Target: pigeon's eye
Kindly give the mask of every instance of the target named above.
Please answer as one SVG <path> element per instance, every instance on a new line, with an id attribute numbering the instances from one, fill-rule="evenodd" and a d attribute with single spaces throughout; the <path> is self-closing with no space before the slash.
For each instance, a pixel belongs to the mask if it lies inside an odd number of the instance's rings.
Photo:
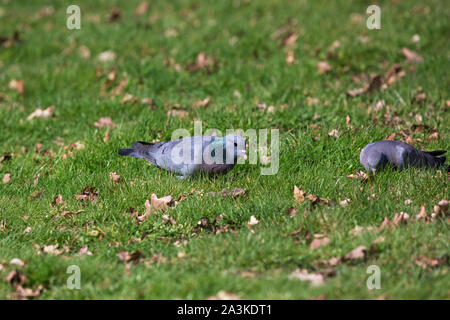
<path id="1" fill-rule="evenodd" d="M 234 146 L 237 147 L 237 143 L 235 141 Z"/>

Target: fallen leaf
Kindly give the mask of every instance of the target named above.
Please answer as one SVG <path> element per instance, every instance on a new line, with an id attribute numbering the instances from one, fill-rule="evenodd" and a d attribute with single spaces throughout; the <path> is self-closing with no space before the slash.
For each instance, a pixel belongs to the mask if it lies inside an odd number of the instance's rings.
<path id="1" fill-rule="evenodd" d="M 361 245 L 345 255 L 344 259 L 347 260 L 351 260 L 365 258 L 366 254 L 366 247 L 363 245 Z"/>
<path id="2" fill-rule="evenodd" d="M 53 245 L 47 245 L 43 246 L 42 251 L 45 253 L 55 255 L 59 255 L 64 254 L 62 253 L 69 251 L 65 248 L 59 248 L 59 245 L 57 244 Z"/>
<path id="3" fill-rule="evenodd" d="M 250 218 L 250 219 L 247 224 L 247 226 L 251 226 L 255 225 L 259 223 L 259 220 L 256 219 L 255 216 L 252 215 Z"/>
<path id="4" fill-rule="evenodd" d="M 407 213 L 401 212 L 400 213 L 396 213 L 392 222 L 393 225 L 396 226 L 400 225 L 401 224 L 407 224 L 407 223 L 409 219 L 409 215 Z"/>
<path id="5" fill-rule="evenodd" d="M 329 138 L 330 137 L 339 138 L 339 133 L 337 129 L 334 129 L 328 133 Z"/>
<path id="6" fill-rule="evenodd" d="M 131 253 L 130 253 L 127 251 L 121 250 L 118 255 L 120 260 L 124 262 L 132 262 L 135 264 L 139 263 L 139 262 L 144 256 L 142 250 L 137 250 Z"/>
<path id="7" fill-rule="evenodd" d="M 207 98 L 200 100 L 197 101 L 192 104 L 193 109 L 194 108 L 201 107 L 205 107 L 211 102 L 211 98 L 207 97 Z"/>
<path id="8" fill-rule="evenodd" d="M 2 180 L 3 184 L 9 183 L 11 178 L 11 174 L 7 173 L 5 174 L 4 175 L 4 176 Z"/>
<path id="9" fill-rule="evenodd" d="M 41 285 L 40 284 L 36 290 L 34 290 L 30 288 L 24 288 L 20 285 L 19 284 L 16 288 L 15 294 L 14 295 L 15 299 L 20 300 L 26 300 L 26 299 L 31 297 L 32 298 L 39 296 L 42 292 L 44 287 Z"/>
<path id="10" fill-rule="evenodd" d="M 16 265 L 22 267 L 20 266 L 24 266 L 24 262 L 20 259 L 18 258 L 14 258 L 10 260 L 9 264 L 12 265 Z"/>
<path id="11" fill-rule="evenodd" d="M 404 47 L 403 49 L 402 47 L 402 53 L 405 55 L 407 64 L 408 63 L 419 63 L 419 64 L 424 62 L 423 58 L 420 55 L 413 51 L 409 49 Z"/>
<path id="12" fill-rule="evenodd" d="M 112 51 L 108 50 L 103 52 L 98 55 L 98 60 L 102 62 L 108 62 L 112 61 L 116 59 L 116 54 Z"/>
<path id="13" fill-rule="evenodd" d="M 88 249 L 88 246 L 87 245 L 83 245 L 80 249 L 78 253 L 79 256 L 86 255 L 92 255 L 92 251 L 91 253 Z"/>
<path id="14" fill-rule="evenodd" d="M 189 114 L 187 111 L 183 110 L 182 110 L 172 109 L 174 110 L 169 110 L 167 113 L 168 116 L 177 117 L 181 119 L 186 118 L 190 115 Z"/>
<path id="15" fill-rule="evenodd" d="M 316 238 L 311 242 L 310 247 L 312 249 L 316 249 L 320 247 L 321 246 L 327 245 L 330 241 L 328 237 L 324 236 L 320 235 L 322 236 Z M 315 234 L 314 236 L 316 236 Z"/>
<path id="16" fill-rule="evenodd" d="M 205 195 L 210 196 L 219 196 L 217 195 L 228 196 L 236 197 L 239 196 L 244 195 L 246 194 L 246 190 L 241 188 L 234 188 L 236 189 L 226 190 L 226 189 L 216 192 L 209 192 Z"/>
<path id="17" fill-rule="evenodd" d="M 109 16 L 107 20 L 109 22 L 114 22 L 119 21 L 122 15 L 120 9 L 116 7 L 114 7 Z"/>
<path id="18" fill-rule="evenodd" d="M 80 194 L 76 194 L 75 196 L 77 200 L 82 201 L 86 201 L 88 200 L 93 202 L 97 201 L 98 197 L 98 191 L 96 191 L 94 187 L 89 186 L 85 186 L 81 192 Z"/>
<path id="19" fill-rule="evenodd" d="M 215 60 L 212 56 L 208 56 L 205 52 L 200 52 L 198 55 L 195 63 L 192 63 L 187 66 L 187 70 L 190 72 L 194 72 L 200 70 L 205 69 L 205 68 L 211 71 L 215 64 Z"/>
<path id="20" fill-rule="evenodd" d="M 320 74 L 324 74 L 328 71 L 332 69 L 331 65 L 326 61 L 321 61 L 317 63 L 317 69 Z"/>
<path id="21" fill-rule="evenodd" d="M 16 270 L 12 270 L 5 278 L 5 280 L 11 285 L 15 287 L 23 284 L 27 279 L 26 275 L 21 272 L 22 271 Z"/>
<path id="22" fill-rule="evenodd" d="M 297 203 L 301 203 L 305 201 L 305 196 L 306 192 L 300 189 L 296 186 L 294 184 L 294 198 Z"/>
<path id="23" fill-rule="evenodd" d="M 63 204 L 63 199 L 61 194 L 59 194 L 55 196 L 51 204 L 51 206 L 54 206 Z"/>
<path id="24" fill-rule="evenodd" d="M 313 286 L 316 286 L 323 285 L 325 282 L 323 275 L 318 273 L 310 273 L 305 269 L 299 270 L 301 269 L 296 269 L 289 275 L 289 279 L 298 279 L 302 281 L 306 281 L 310 282 Z"/>
<path id="25" fill-rule="evenodd" d="M 77 215 L 83 212 L 86 212 L 83 210 L 79 210 L 75 212 L 73 211 L 63 211 L 61 214 L 62 217 L 68 216 L 72 216 Z"/>
<path id="26" fill-rule="evenodd" d="M 206 298 L 206 300 L 239 300 L 239 296 L 231 292 L 227 292 L 227 291 L 222 290 L 218 292 L 216 296 L 211 296 Z"/>
<path id="27" fill-rule="evenodd" d="M 98 121 L 94 123 L 94 126 L 99 128 L 110 127 L 115 127 L 116 125 L 111 118 L 112 117 L 101 117 Z"/>
<path id="28" fill-rule="evenodd" d="M 9 88 L 17 91 L 18 94 L 22 95 L 24 92 L 24 82 L 20 80 L 11 80 L 8 85 Z"/>
<path id="29" fill-rule="evenodd" d="M 109 177 L 111 182 L 118 183 L 120 183 L 120 175 L 119 175 L 115 172 L 111 172 L 110 174 L 109 172 Z"/>
<path id="30" fill-rule="evenodd" d="M 140 16 L 141 16 L 146 13 L 150 6 L 150 5 L 148 1 L 142 1 L 139 6 L 135 9 L 135 15 Z"/>
<path id="31" fill-rule="evenodd" d="M 382 81 L 381 76 L 377 75 L 370 80 L 369 84 L 364 87 L 347 91 L 347 96 L 352 97 L 354 97 L 367 93 L 377 90 L 382 87 Z"/>
<path id="32" fill-rule="evenodd" d="M 356 179 L 360 179 L 364 180 L 368 179 L 368 175 L 364 172 L 360 170 L 356 170 L 356 172 L 355 174 L 351 174 L 346 176 L 347 178 Z"/>
<path id="33" fill-rule="evenodd" d="M 440 261 L 437 259 L 433 258 L 429 258 L 422 254 L 415 260 L 415 264 L 419 266 L 424 269 L 432 268 L 436 267 L 440 265 Z"/>
<path id="34" fill-rule="evenodd" d="M 344 207 L 348 205 L 351 201 L 351 199 L 347 198 L 339 202 L 340 206 Z"/>
<path id="35" fill-rule="evenodd" d="M 151 208 L 158 211 L 163 211 L 167 210 L 169 206 L 172 206 L 174 202 L 172 196 L 167 196 L 159 198 L 155 195 L 157 194 L 152 194 L 151 197 Z"/>
<path id="36" fill-rule="evenodd" d="M 35 118 L 46 118 L 50 117 L 52 113 L 55 108 L 55 106 L 51 106 L 44 110 L 43 110 L 39 108 L 37 109 L 27 117 L 28 122 L 29 121 Z"/>

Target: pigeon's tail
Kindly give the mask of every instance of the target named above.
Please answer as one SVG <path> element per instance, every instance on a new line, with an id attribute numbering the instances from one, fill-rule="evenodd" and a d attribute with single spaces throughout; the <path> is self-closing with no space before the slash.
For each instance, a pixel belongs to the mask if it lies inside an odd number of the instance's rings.
<path id="1" fill-rule="evenodd" d="M 446 153 L 448 151 L 444 150 L 438 150 L 434 151 L 423 151 L 426 153 L 432 156 L 437 157 L 435 156 L 440 156 Z"/>
<path id="2" fill-rule="evenodd" d="M 122 156 L 128 156 L 138 158 L 143 158 L 150 162 L 154 164 L 155 162 L 154 160 L 150 155 L 149 151 L 154 145 L 155 144 L 138 141 L 134 143 L 133 144 L 132 148 L 128 148 L 120 149 L 118 153 L 118 154 Z"/>
<path id="3" fill-rule="evenodd" d="M 446 168 L 446 170 L 450 172 L 450 166 L 445 164 L 446 158 L 446 156 L 441 156 L 447 152 L 444 150 L 437 150 L 435 151 L 425 151 L 424 153 L 428 163 L 430 165 L 437 168 L 442 167 Z"/>
<path id="4" fill-rule="evenodd" d="M 119 155 L 124 156 L 128 156 L 135 157 L 134 150 L 135 149 L 129 148 L 123 148 L 125 149 L 120 149 L 118 153 Z"/>

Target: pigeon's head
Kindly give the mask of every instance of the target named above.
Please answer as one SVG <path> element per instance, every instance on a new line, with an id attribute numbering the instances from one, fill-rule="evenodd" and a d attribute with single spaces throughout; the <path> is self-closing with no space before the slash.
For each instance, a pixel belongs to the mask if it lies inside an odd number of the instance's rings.
<path id="1" fill-rule="evenodd" d="M 370 173 L 374 174 L 379 170 L 380 170 L 385 167 L 388 163 L 389 162 L 385 154 L 384 154 L 380 152 L 370 152 L 367 156 L 367 161 Z"/>
<path id="2" fill-rule="evenodd" d="M 224 137 L 224 148 L 227 159 L 233 159 L 233 163 L 234 162 L 236 161 L 238 157 L 242 157 L 247 160 L 246 147 L 246 143 L 245 139 L 241 136 L 234 134 L 230 134 Z M 231 160 L 226 160 L 229 161 Z"/>

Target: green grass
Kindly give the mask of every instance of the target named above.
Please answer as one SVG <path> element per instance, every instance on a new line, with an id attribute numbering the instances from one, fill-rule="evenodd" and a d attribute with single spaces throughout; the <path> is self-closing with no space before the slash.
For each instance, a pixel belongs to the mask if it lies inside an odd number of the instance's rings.
<path id="1" fill-rule="evenodd" d="M 425 149 L 450 149 L 449 109 L 444 108 L 450 92 L 450 44 L 450 4 L 446 1 L 377 1 L 382 10 L 381 30 L 366 29 L 366 1 L 237 1 L 151 1 L 150 9 L 138 18 L 133 14 L 140 1 L 77 1 L 81 8 L 82 30 L 66 29 L 66 1 L 51 1 L 55 13 L 40 18 L 36 15 L 46 1 L 1 1 L 0 36 L 9 36 L 17 29 L 23 42 L 0 50 L 0 156 L 12 151 L 12 159 L 1 163 L 0 178 L 10 172 L 12 181 L 0 185 L 0 220 L 5 224 L 0 236 L 0 298 L 14 298 L 14 288 L 3 279 L 16 267 L 9 265 L 10 259 L 19 258 L 26 264 L 18 268 L 28 277 L 23 287 L 45 287 L 38 299 L 96 299 L 173 298 L 203 299 L 224 290 L 249 299 L 307 299 L 324 295 L 328 299 L 416 298 L 425 299 L 449 298 L 449 219 L 439 219 L 430 224 L 412 223 L 389 230 L 374 230 L 355 235 L 349 232 L 357 226 L 379 226 L 384 219 L 402 211 L 414 217 L 423 204 L 429 213 L 440 200 L 449 198 L 448 179 L 446 172 L 408 170 L 401 172 L 386 171 L 367 183 L 345 177 L 360 168 L 359 151 L 368 143 L 404 131 L 418 141 L 415 146 Z M 192 132 L 194 119 L 202 120 L 204 128 L 280 129 L 280 169 L 275 176 L 260 176 L 260 165 L 237 165 L 231 173 L 216 178 L 198 177 L 181 181 L 141 160 L 119 157 L 116 152 L 136 140 L 169 140 L 174 129 L 185 128 Z M 177 220 L 177 225 L 165 224 L 161 213 L 138 225 L 127 210 L 131 207 L 143 214 L 145 201 L 154 192 L 158 197 L 188 195 L 192 189 L 206 192 L 243 187 L 248 194 L 235 199 L 192 195 L 165 213 Z M 347 99 L 345 91 L 359 87 L 351 78 L 361 73 L 382 74 L 394 63 L 400 63 L 407 75 L 384 90 Z M 315 287 L 306 282 L 288 278 L 294 269 L 307 269 L 311 274 L 324 271 L 316 261 L 343 256 L 361 244 L 370 249 L 365 260 L 345 261 L 335 267 L 335 276 L 325 278 L 325 285 Z M 295 206 L 299 213 L 292 218 L 284 212 L 293 205 L 293 186 L 337 202 L 349 197 L 352 201 L 348 206 L 311 206 L 309 200 Z M 227 215 L 221 223 L 233 226 L 237 232 L 215 235 L 207 229 L 195 234 L 194 228 L 201 217 L 213 218 L 223 213 Z M 294 51 L 297 63 L 290 65 L 285 62 L 286 50 L 272 35 L 282 27 L 299 34 Z M 328 245 L 312 250 L 304 234 L 297 238 L 285 235 L 301 228 L 311 234 L 320 233 L 331 239 Z M 216 60 L 214 67 L 193 72 L 185 70 L 202 51 Z M 366 289 L 367 267 L 375 264 L 381 268 L 381 290 Z M 67 266 L 75 264 L 81 268 L 81 290 L 67 290 Z M 98 202 L 84 204 L 74 198 L 88 184 L 99 191 Z M 119 251 L 141 250 L 144 257 L 139 263 L 126 265 L 117 258 Z M 405 46 L 423 56 L 424 64 L 409 65 L 400 50 Z M 51 118 L 25 120 L 36 109 L 52 106 L 56 107 Z M 38 254 L 36 247 L 54 244 L 69 250 L 60 255 Z M 180 104 L 190 113 L 186 119 L 170 118 L 166 114 L 173 104 Z M 140 102 L 121 104 L 124 94 L 155 100 L 153 108 Z M 441 261 L 437 266 L 424 268 L 414 263 L 421 255 Z M 111 128 L 96 128 L 92 123 L 109 115 L 118 126 Z M 26 89 L 22 96 L 7 86 L 12 79 L 23 80 Z M 99 95 L 112 67 L 118 74 L 104 96 Z M 383 98 L 391 114 L 385 118 L 386 108 L 368 113 L 367 108 Z M 118 22 L 105 22 L 115 3 L 123 14 Z M 113 62 L 99 62 L 97 56 L 108 49 L 118 55 Z M 426 103 L 411 102 L 418 85 L 427 93 Z M 316 63 L 326 59 L 333 69 L 322 75 L 316 70 Z M 86 145 L 65 158 L 64 147 L 76 142 Z M 37 142 L 55 153 L 53 160 L 34 149 Z M 191 108 L 192 102 L 209 97 L 212 102 L 205 108 Z M 110 92 L 125 78 L 129 83 L 116 98 Z M 335 54 L 327 57 L 327 48 L 337 39 L 341 43 Z M 60 207 L 49 206 L 56 194 L 61 194 L 65 203 Z M 60 217 L 62 210 L 78 211 L 86 210 L 75 217 Z M 256 108 L 259 103 L 276 106 L 273 114 Z M 86 59 L 80 56 L 78 48 L 84 44 L 92 54 Z M 109 172 L 121 174 L 121 184 L 110 183 Z M 249 230 L 247 223 L 253 214 L 260 222 Z M 82 245 L 88 245 L 91 256 L 77 254 Z M 413 124 L 424 124 L 432 128 L 413 132 Z M 154 253 L 162 255 L 167 260 L 151 264 Z M 439 131 L 438 139 L 426 140 L 433 128 Z M 177 37 L 166 37 L 165 30 L 178 29 Z M 319 104 L 308 106 L 308 96 L 320 99 Z M 337 139 L 327 134 L 336 127 L 341 135 Z M 351 19 L 352 12 L 362 15 L 360 22 Z M 181 70 L 164 64 L 170 58 Z M 360 43 L 359 36 L 370 37 L 370 43 Z M 421 35 L 418 44 L 410 41 L 414 34 Z M 131 241 L 144 233 L 148 235 L 140 242 Z M 383 236 L 385 241 L 371 246 L 377 237 Z M 242 278 L 243 271 L 252 272 L 255 276 Z M 102 141 L 106 131 L 110 134 L 109 142 Z M 351 117 L 350 127 L 346 127 L 346 115 Z M 317 123 L 317 133 L 309 127 Z"/>

